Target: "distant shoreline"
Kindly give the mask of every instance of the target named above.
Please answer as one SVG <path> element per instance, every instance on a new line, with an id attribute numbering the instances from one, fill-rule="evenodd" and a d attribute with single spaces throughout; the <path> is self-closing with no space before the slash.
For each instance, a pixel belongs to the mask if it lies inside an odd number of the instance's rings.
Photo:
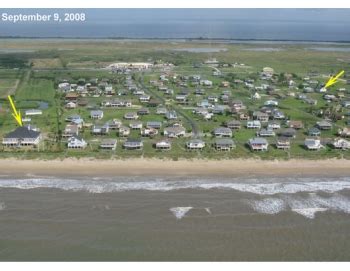
<path id="1" fill-rule="evenodd" d="M 334 41 L 330 40 L 307 40 L 271 39 L 241 39 L 219 38 L 203 38 L 199 37 L 195 38 L 190 38 L 186 37 L 180 38 L 162 38 L 150 37 L 146 38 L 126 37 L 68 37 L 52 36 L 48 37 L 24 36 L 0 36 L 0 40 L 4 40 L 9 39 L 18 40 L 22 39 L 27 40 L 35 39 L 40 40 L 55 40 L 59 39 L 66 40 L 93 40 L 116 41 L 128 41 L 126 40 L 135 41 L 161 41 L 184 42 L 211 42 L 229 44 L 246 43 L 253 44 L 268 43 L 291 44 L 346 44 L 350 44 L 350 40 L 338 40 Z"/>
<path id="2" fill-rule="evenodd" d="M 274 177 L 283 176 L 350 176 L 350 160 L 333 159 L 323 160 L 308 160 L 304 159 L 283 161 L 279 160 L 236 159 L 234 160 L 181 160 L 177 161 L 156 159 L 144 159 L 140 158 L 120 160 L 116 160 L 78 159 L 69 158 L 61 160 L 24 160 L 9 158 L 11 159 L 0 159 L 0 171 L 2 176 L 9 176 L 13 177 L 24 176 L 89 176 L 102 177 L 125 176 L 209 176 L 213 177 L 217 176 L 228 177 L 251 176 L 261 177 L 266 176 Z"/>

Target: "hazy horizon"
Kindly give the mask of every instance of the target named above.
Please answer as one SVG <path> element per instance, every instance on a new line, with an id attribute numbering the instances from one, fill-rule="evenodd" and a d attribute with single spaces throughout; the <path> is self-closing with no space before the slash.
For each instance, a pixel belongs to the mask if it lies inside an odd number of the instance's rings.
<path id="1" fill-rule="evenodd" d="M 16 24 L 0 21 L 0 37 L 47 37 L 84 38 L 88 37 L 97 38 L 186 38 L 241 39 L 327 41 L 350 41 L 350 9 L 0 9 L 0 13 L 19 14 L 32 14 L 37 12 L 43 14 L 58 12 L 86 12 L 87 21 L 83 22 L 64 22 L 60 23 L 52 22 L 21 22 Z"/>

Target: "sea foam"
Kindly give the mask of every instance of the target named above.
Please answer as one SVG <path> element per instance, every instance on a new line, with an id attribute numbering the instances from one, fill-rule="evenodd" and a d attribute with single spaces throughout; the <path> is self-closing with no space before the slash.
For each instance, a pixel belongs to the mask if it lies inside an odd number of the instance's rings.
<path id="1" fill-rule="evenodd" d="M 176 218 L 180 220 L 181 219 L 192 209 L 194 208 L 192 207 L 175 207 L 168 209 L 173 213 Z"/>
<path id="2" fill-rule="evenodd" d="M 10 179 L 0 180 L 0 188 L 34 189 L 37 188 L 51 188 L 60 189 L 68 191 L 84 191 L 92 193 L 102 193 L 143 190 L 154 191 L 168 191 L 184 189 L 223 190 L 233 190 L 261 195 L 290 194 L 294 194 L 300 192 L 320 192 L 333 193 L 346 189 L 350 189 L 350 178 L 346 177 L 335 179 L 326 179 L 318 180 L 311 178 L 289 178 L 282 182 L 278 178 L 262 179 L 244 179 L 244 182 L 238 178 L 217 180 L 212 179 L 202 180 L 204 179 L 171 180 L 164 178 L 130 178 L 130 179 L 119 177 L 115 179 L 85 180 L 75 179 L 39 178 L 17 179 Z"/>
<path id="3" fill-rule="evenodd" d="M 334 211 L 350 213 L 350 200 L 345 196 L 338 193 L 350 189 L 350 177 L 330 178 L 304 178 L 296 177 L 282 178 L 243 178 L 201 179 L 191 178 L 141 177 L 119 177 L 107 179 L 108 178 L 80 179 L 64 179 L 44 177 L 32 177 L 23 179 L 10 179 L 6 178 L 0 179 L 0 190 L 5 188 L 18 189 L 58 189 L 66 191 L 96 193 L 107 193 L 129 191 L 154 191 L 165 192 L 185 189 L 239 191 L 258 195 L 262 198 L 258 200 L 250 200 L 248 203 L 256 212 L 268 214 L 277 214 L 284 211 L 291 211 L 309 218 L 314 218 L 317 212 Z M 181 209 L 170 209 L 180 220 L 189 210 L 180 208 L 190 208 L 188 207 L 175 207 Z M 206 209 L 207 213 L 210 214 L 210 209 Z M 320 191 L 325 195 L 319 196 Z M 309 195 L 299 195 L 300 193 Z"/>
<path id="4" fill-rule="evenodd" d="M 320 212 L 331 211 L 335 211 L 347 213 L 350 213 L 350 200 L 344 196 L 336 194 L 328 197 L 324 196 L 320 196 L 314 193 L 312 193 L 305 197 L 298 195 L 280 195 L 276 198 L 267 198 L 260 200 L 252 200 L 248 202 L 251 207 L 257 212 L 267 214 L 277 214 L 283 211 L 287 211 L 289 210 L 305 217 L 311 219 L 315 218 L 316 213 Z"/>
<path id="5" fill-rule="evenodd" d="M 267 199 L 252 201 L 250 203 L 251 205 L 254 210 L 260 213 L 271 214 L 276 214 L 284 210 L 285 210 L 286 206 L 285 202 L 281 199 L 277 198 L 265 198 Z"/>

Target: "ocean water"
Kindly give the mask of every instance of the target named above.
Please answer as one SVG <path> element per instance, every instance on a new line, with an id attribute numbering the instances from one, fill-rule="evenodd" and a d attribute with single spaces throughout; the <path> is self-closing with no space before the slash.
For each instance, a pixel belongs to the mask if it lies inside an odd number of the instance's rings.
<path id="1" fill-rule="evenodd" d="M 121 38 L 160 38 L 164 39 L 199 38 L 232 39 L 275 40 L 333 41 L 350 41 L 350 9 L 199 9 L 66 9 L 62 10 L 52 9 L 0 9 L 0 13 L 17 14 L 48 14 L 59 13 L 63 17 L 63 13 L 86 13 L 86 22 L 64 22 L 59 23 L 51 22 L 20 22 L 15 24 L 7 21 L 1 21 L 0 36 L 43 37 L 50 37 Z"/>
<path id="2" fill-rule="evenodd" d="M 266 261 L 350 261 L 350 177 L 320 177 L 256 178 L 252 177 L 218 178 L 142 177 L 93 178 L 89 177 L 69 178 L 29 176 L 22 178 L 13 178 L 6 176 L 0 176 L 0 261 L 35 261 L 164 261 L 249 261 L 253 260 Z"/>

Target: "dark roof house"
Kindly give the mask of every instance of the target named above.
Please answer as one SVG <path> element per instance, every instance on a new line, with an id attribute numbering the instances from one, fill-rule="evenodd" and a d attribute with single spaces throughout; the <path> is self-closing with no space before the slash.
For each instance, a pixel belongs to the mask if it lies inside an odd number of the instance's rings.
<path id="1" fill-rule="evenodd" d="M 4 136 L 2 144 L 8 146 L 36 146 L 40 143 L 41 137 L 41 136 L 40 132 L 30 129 L 30 127 L 26 127 L 22 126 L 17 128 L 13 131 L 9 133 Z"/>

